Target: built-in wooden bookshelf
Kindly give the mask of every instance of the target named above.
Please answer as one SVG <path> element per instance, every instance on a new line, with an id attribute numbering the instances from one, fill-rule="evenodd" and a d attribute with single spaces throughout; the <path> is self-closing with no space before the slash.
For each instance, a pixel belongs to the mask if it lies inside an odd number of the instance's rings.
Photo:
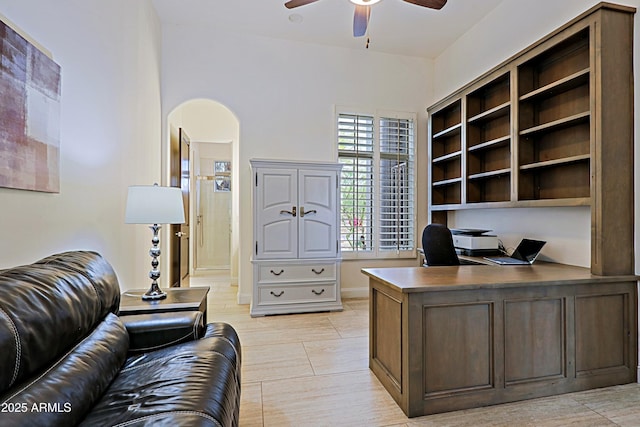
<path id="1" fill-rule="evenodd" d="M 446 222 L 446 211 L 479 208 L 574 206 L 592 206 L 592 269 L 596 274 L 633 273 L 633 254 L 618 262 L 608 253 L 633 253 L 633 20 L 635 8 L 602 2 L 565 25 L 429 108 L 430 184 L 429 210 L 437 222 Z"/>
<path id="2" fill-rule="evenodd" d="M 591 65 L 590 58 L 590 28 L 585 28 L 518 66 L 518 96 L 519 109 L 518 127 L 519 133 L 518 157 L 519 175 L 518 200 L 556 200 L 571 199 L 576 204 L 590 204 L 590 167 L 591 163 L 590 142 L 591 103 L 590 88 Z"/>
<path id="3" fill-rule="evenodd" d="M 466 162 L 467 196 L 465 200 L 469 203 L 510 201 L 511 168 L 510 147 L 511 139 L 510 124 L 511 110 L 510 87 L 510 72 L 503 75 L 473 91 L 466 96 L 467 115 L 466 126 Z"/>
<path id="4" fill-rule="evenodd" d="M 450 105 L 437 112 L 431 119 L 432 163 L 432 169 L 431 180 L 433 188 L 433 198 L 439 205 L 460 204 L 461 200 L 460 196 L 462 176 L 462 142 L 461 101 L 457 100 Z"/>

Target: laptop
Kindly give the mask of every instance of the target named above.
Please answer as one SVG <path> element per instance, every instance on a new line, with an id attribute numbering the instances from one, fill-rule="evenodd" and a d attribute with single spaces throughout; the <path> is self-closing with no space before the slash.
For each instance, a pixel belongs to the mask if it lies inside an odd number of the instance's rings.
<path id="1" fill-rule="evenodd" d="M 510 257 L 502 256 L 504 257 L 483 257 L 487 260 L 502 265 L 531 265 L 535 261 L 546 242 L 537 240 L 523 239 L 521 241 Z"/>

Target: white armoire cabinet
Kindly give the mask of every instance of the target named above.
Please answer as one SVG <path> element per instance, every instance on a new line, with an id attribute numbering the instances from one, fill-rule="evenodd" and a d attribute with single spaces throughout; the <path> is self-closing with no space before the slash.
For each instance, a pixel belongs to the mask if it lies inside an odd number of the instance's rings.
<path id="1" fill-rule="evenodd" d="M 336 163 L 297 162 L 266 160 L 251 160 L 253 183 L 254 246 L 252 259 L 254 283 L 251 310 L 252 317 L 273 314 L 342 310 L 340 291 L 340 268 L 339 219 L 340 207 L 339 188 L 341 165 Z"/>

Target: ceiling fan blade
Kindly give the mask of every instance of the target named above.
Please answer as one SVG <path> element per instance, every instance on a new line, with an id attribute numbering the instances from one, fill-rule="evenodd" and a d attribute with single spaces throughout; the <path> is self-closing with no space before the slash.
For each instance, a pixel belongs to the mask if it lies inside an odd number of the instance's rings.
<path id="1" fill-rule="evenodd" d="M 295 8 L 301 6 L 302 6 L 316 2 L 317 0 L 290 0 L 285 3 L 285 7 L 289 9 Z"/>
<path id="2" fill-rule="evenodd" d="M 365 35 L 369 21 L 371 8 L 368 6 L 356 5 L 355 8 L 354 18 L 353 25 L 353 31 L 354 37 L 360 37 Z"/>
<path id="3" fill-rule="evenodd" d="M 441 9 L 447 2 L 447 0 L 403 0 L 406 2 L 420 6 L 421 6 L 434 9 Z"/>

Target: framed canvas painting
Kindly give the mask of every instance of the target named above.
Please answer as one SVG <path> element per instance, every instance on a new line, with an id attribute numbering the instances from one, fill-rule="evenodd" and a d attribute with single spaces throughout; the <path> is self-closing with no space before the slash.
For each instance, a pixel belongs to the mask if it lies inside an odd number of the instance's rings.
<path id="1" fill-rule="evenodd" d="M 2 21 L 0 21 L 0 187 L 55 193 L 60 191 L 59 177 L 61 69 L 52 59 Z"/>

